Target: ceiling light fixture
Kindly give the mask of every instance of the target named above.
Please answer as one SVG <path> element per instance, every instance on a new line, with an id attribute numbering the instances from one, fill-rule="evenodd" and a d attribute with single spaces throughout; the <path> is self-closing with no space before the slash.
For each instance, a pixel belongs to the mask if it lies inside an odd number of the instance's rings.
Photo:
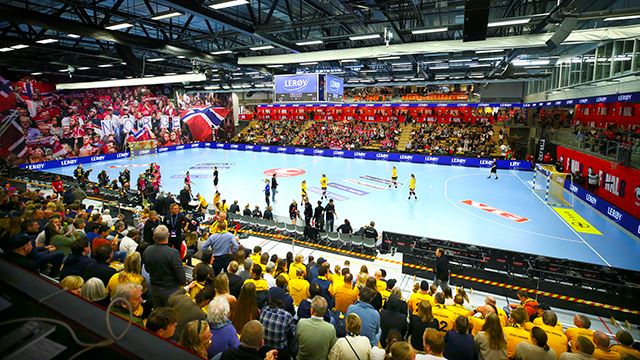
<path id="1" fill-rule="evenodd" d="M 101 64 L 96 66 L 99 66 L 97 67 L 104 68 L 113 67 L 113 64 Z"/>
<path id="2" fill-rule="evenodd" d="M 174 12 L 170 12 L 162 14 L 161 14 L 151 17 L 152 20 L 161 20 L 179 16 L 183 15 L 183 14 L 179 12 L 173 11 Z"/>
<path id="3" fill-rule="evenodd" d="M 44 73 L 40 72 L 34 72 L 32 73 L 30 74 L 34 76 L 41 75 Z"/>
<path id="4" fill-rule="evenodd" d="M 177 73 L 169 72 L 171 73 L 164 73 L 165 76 L 177 75 Z"/>
<path id="5" fill-rule="evenodd" d="M 628 15 L 613 17 L 609 17 L 604 19 L 604 21 L 612 21 L 629 20 L 636 19 L 640 18 L 640 14 L 635 14 L 637 15 Z"/>
<path id="6" fill-rule="evenodd" d="M 272 49 L 275 47 L 271 45 L 262 45 L 264 46 L 250 47 L 250 50 L 255 51 L 265 50 Z"/>
<path id="7" fill-rule="evenodd" d="M 358 60 L 356 59 L 343 59 L 339 61 L 342 63 L 347 63 L 358 62 Z"/>
<path id="8" fill-rule="evenodd" d="M 311 45 L 323 44 L 323 41 L 321 40 L 310 40 L 308 41 L 296 42 L 296 45 L 300 46 Z"/>
<path id="9" fill-rule="evenodd" d="M 125 22 L 125 23 L 114 24 L 109 26 L 105 27 L 105 29 L 110 30 L 118 30 L 127 28 L 135 26 L 133 24 Z"/>
<path id="10" fill-rule="evenodd" d="M 49 39 L 45 39 L 36 41 L 36 43 L 42 44 L 46 44 L 58 42 L 58 40 L 57 39 L 47 38 Z"/>
<path id="11" fill-rule="evenodd" d="M 12 46 L 11 47 L 11 48 L 17 50 L 26 48 L 30 47 L 28 45 L 20 44 Z"/>
<path id="12" fill-rule="evenodd" d="M 66 35 L 67 37 L 74 38 L 80 38 L 81 36 L 76 34 L 70 33 Z"/>
<path id="13" fill-rule="evenodd" d="M 273 64 L 271 65 L 267 65 L 268 68 L 277 68 L 284 67 L 284 65 L 280 64 Z"/>
<path id="14" fill-rule="evenodd" d="M 395 66 L 406 66 L 414 64 L 411 62 L 402 62 L 400 63 L 393 63 L 390 65 Z"/>
<path id="15" fill-rule="evenodd" d="M 218 50 L 220 51 L 215 51 L 210 53 L 210 54 L 215 55 L 231 54 L 234 52 L 230 50 Z"/>
<path id="16" fill-rule="evenodd" d="M 246 4 L 248 4 L 248 0 L 227 0 L 229 1 L 224 1 L 216 3 L 209 5 L 210 8 L 217 10 L 230 7 Z"/>
<path id="17" fill-rule="evenodd" d="M 395 60 L 400 59 L 400 56 L 387 56 L 389 57 L 383 57 L 377 59 L 379 60 Z"/>
<path id="18" fill-rule="evenodd" d="M 381 37 L 380 34 L 372 34 L 368 35 L 364 35 L 350 36 L 349 39 L 350 40 L 354 41 L 361 40 L 376 39 Z"/>
<path id="19" fill-rule="evenodd" d="M 178 59 L 182 59 L 186 58 L 186 57 L 182 55 L 178 55 L 177 57 Z"/>
<path id="20" fill-rule="evenodd" d="M 497 27 L 513 25 L 519 25 L 526 24 L 530 22 L 531 18 L 525 18 L 521 19 L 517 19 L 507 20 L 492 22 L 488 23 L 487 27 L 489 28 L 493 27 Z"/>
<path id="21" fill-rule="evenodd" d="M 433 33 L 444 32 L 448 31 L 448 27 L 442 27 L 440 28 L 423 29 L 417 30 L 412 30 L 411 33 L 415 35 L 422 34 Z"/>
<path id="22" fill-rule="evenodd" d="M 308 62 L 304 63 L 300 63 L 301 67 L 302 66 L 317 65 L 319 63 L 317 62 Z"/>
<path id="23" fill-rule="evenodd" d="M 15 49 L 8 47 L 4 47 L 6 48 L 0 48 L 0 52 L 7 52 L 15 50 Z"/>
<path id="24" fill-rule="evenodd" d="M 513 66 L 537 66 L 548 65 L 550 64 L 550 60 L 541 60 L 537 59 L 539 60 L 513 60 L 512 63 Z"/>
<path id="25" fill-rule="evenodd" d="M 81 67 L 77 68 L 77 70 L 87 70 L 91 68 L 89 67 Z"/>
<path id="26" fill-rule="evenodd" d="M 162 58 L 151 58 L 146 60 L 149 62 L 158 62 L 163 61 L 166 59 Z"/>

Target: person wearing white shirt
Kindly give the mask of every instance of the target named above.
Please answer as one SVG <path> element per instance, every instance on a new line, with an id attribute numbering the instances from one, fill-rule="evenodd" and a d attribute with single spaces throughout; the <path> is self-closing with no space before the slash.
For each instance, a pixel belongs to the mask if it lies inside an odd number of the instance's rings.
<path id="1" fill-rule="evenodd" d="M 269 288 L 275 287 L 276 286 L 276 282 L 274 277 L 273 276 L 276 266 L 277 265 L 273 262 L 269 261 L 266 266 L 266 270 L 264 275 L 263 277 L 264 279 L 267 283 Z"/>
<path id="2" fill-rule="evenodd" d="M 432 328 L 427 328 L 424 333 L 423 338 L 423 343 L 425 354 L 417 354 L 415 360 L 440 360 L 445 359 L 442 354 L 443 354 L 445 342 L 444 341 L 444 337 L 445 333 L 436 330 Z"/>
<path id="3" fill-rule="evenodd" d="M 371 345 L 369 340 L 367 337 L 359 335 L 362 324 L 360 317 L 354 313 L 350 313 L 345 320 L 345 325 L 347 332 L 347 336 L 339 339 L 337 341 L 331 349 L 328 358 L 330 360 L 366 360 L 370 359 Z"/>
<path id="4" fill-rule="evenodd" d="M 109 224 L 112 220 L 112 218 L 110 214 L 110 210 L 108 209 L 104 209 L 102 215 L 102 223 L 105 224 L 109 225 Z"/>
<path id="5" fill-rule="evenodd" d="M 139 233 L 137 229 L 132 229 L 120 240 L 119 249 L 121 251 L 125 251 L 127 254 L 127 256 L 135 252 L 138 246 Z"/>

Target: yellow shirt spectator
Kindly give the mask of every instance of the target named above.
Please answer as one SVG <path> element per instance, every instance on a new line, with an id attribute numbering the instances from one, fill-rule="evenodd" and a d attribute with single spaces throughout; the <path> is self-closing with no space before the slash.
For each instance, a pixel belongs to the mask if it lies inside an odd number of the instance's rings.
<path id="1" fill-rule="evenodd" d="M 262 253 L 251 253 L 253 254 L 249 255 L 249 258 L 252 260 L 253 264 L 260 264 L 261 254 Z"/>
<path id="2" fill-rule="evenodd" d="M 610 349 L 608 349 L 596 348 L 593 354 L 593 358 L 597 360 L 620 360 L 621 358 L 621 354 L 617 352 Z"/>
<path id="3" fill-rule="evenodd" d="M 358 300 L 359 292 L 358 288 L 352 288 L 350 283 L 344 282 L 342 287 L 335 288 L 335 292 L 334 296 L 335 300 L 335 309 L 343 313 L 346 313 L 347 309 L 350 305 L 354 303 Z"/>
<path id="4" fill-rule="evenodd" d="M 432 296 L 428 293 L 416 292 L 417 293 L 412 293 L 408 301 L 408 305 L 409 309 L 412 314 L 417 314 L 417 306 L 420 302 L 425 300 L 430 302 L 433 306 L 434 305 L 434 301 Z"/>
<path id="5" fill-rule="evenodd" d="M 457 304 L 453 304 L 455 305 L 448 306 L 447 309 L 456 315 L 456 319 L 458 315 L 459 316 L 467 317 L 468 316 L 470 311 L 461 305 Z"/>
<path id="6" fill-rule="evenodd" d="M 485 318 L 481 316 L 479 317 L 474 316 L 470 316 L 469 319 L 469 323 L 472 330 L 471 334 L 475 339 L 475 337 L 479 331 L 480 332 L 485 322 Z"/>
<path id="7" fill-rule="evenodd" d="M 224 233 L 228 232 L 228 222 L 227 220 L 219 221 L 221 220 L 216 220 L 210 227 L 209 232 L 212 234 L 217 234 Z"/>
<path id="8" fill-rule="evenodd" d="M 567 335 L 568 341 L 572 344 L 574 344 L 578 336 L 584 336 L 590 340 L 592 340 L 594 332 L 594 330 L 582 328 L 574 327 L 569 327 L 565 332 L 566 337 Z"/>
<path id="9" fill-rule="evenodd" d="M 300 302 L 309 297 L 309 291 L 310 283 L 306 280 L 302 278 L 292 278 L 288 283 L 289 293 L 293 299 L 294 304 L 297 306 L 301 303 Z"/>
<path id="10" fill-rule="evenodd" d="M 447 309 L 447 307 L 441 304 L 436 304 L 432 306 L 432 313 L 434 317 L 438 320 L 439 326 L 439 331 L 448 331 L 453 329 L 453 326 L 457 317 L 457 315 Z"/>
<path id="11" fill-rule="evenodd" d="M 637 350 L 620 344 L 616 344 L 611 346 L 611 350 L 612 350 L 621 354 L 621 355 L 626 354 L 628 354 L 635 357 L 636 358 L 640 358 L 640 351 Z"/>
<path id="12" fill-rule="evenodd" d="M 302 276 L 306 276 L 306 266 L 302 263 L 294 262 L 289 265 L 289 275 L 292 279 L 296 277 L 296 273 L 297 269 L 301 269 L 304 275 Z M 259 258 L 258 261 L 257 263 L 259 263 Z"/>
<path id="13" fill-rule="evenodd" d="M 247 279 L 243 284 L 252 283 L 255 285 L 256 289 L 256 291 L 268 291 L 269 288 L 268 285 L 267 281 L 264 279 L 255 280 L 253 279 Z"/>
<path id="14" fill-rule="evenodd" d="M 548 337 L 548 343 L 549 347 L 553 349 L 559 358 L 562 353 L 567 352 L 568 348 L 567 344 L 568 342 L 567 338 L 562 332 L 562 330 L 548 325 L 543 324 L 538 326 L 547 333 Z"/>
<path id="15" fill-rule="evenodd" d="M 387 289 L 387 283 L 384 281 L 380 280 L 376 280 L 376 288 L 378 292 L 381 292 Z"/>
<path id="16" fill-rule="evenodd" d="M 518 325 L 514 324 L 503 328 L 503 331 L 506 337 L 507 341 L 507 357 L 512 358 L 515 354 L 515 350 L 517 345 L 522 342 L 526 342 L 531 343 L 530 339 L 530 335 L 529 331 Z"/>

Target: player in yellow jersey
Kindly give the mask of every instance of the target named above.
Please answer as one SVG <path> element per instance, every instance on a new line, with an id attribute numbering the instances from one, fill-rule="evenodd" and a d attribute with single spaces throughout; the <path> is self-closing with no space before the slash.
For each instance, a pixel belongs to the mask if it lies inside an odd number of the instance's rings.
<path id="1" fill-rule="evenodd" d="M 393 184 L 397 189 L 397 181 L 398 175 L 397 170 L 395 166 L 393 166 L 392 169 L 391 182 L 389 186 L 390 189 Z"/>
<path id="2" fill-rule="evenodd" d="M 415 192 L 416 184 L 416 180 L 414 174 L 411 174 L 411 176 L 409 184 L 409 195 L 408 199 L 410 200 L 412 195 L 414 196 L 417 201 L 417 197 Z"/>
<path id="3" fill-rule="evenodd" d="M 301 185 L 301 195 L 302 201 L 301 199 L 301 204 L 304 204 L 307 197 L 307 187 L 306 180 L 302 180 Z"/>
<path id="4" fill-rule="evenodd" d="M 321 190 L 322 188 L 322 192 L 321 201 L 323 198 L 328 199 L 327 192 L 327 187 L 328 179 L 325 174 L 322 174 L 322 176 L 320 180 Z"/>

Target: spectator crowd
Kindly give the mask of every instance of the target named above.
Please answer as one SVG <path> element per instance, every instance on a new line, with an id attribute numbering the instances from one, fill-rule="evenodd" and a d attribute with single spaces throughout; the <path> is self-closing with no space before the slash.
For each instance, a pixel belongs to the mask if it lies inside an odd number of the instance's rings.
<path id="1" fill-rule="evenodd" d="M 441 248 L 436 251 L 436 279 L 432 284 L 425 280 L 415 284 L 408 296 L 403 294 L 396 279 L 388 277 L 384 269 L 352 268 L 350 262 L 331 264 L 322 257 L 266 253 L 259 245 L 248 249 L 232 231 L 223 206 L 212 219 L 197 222 L 172 198 L 161 206 L 143 209 L 136 222 L 128 222 L 122 214 L 117 215 L 87 207 L 81 199 L 68 203 L 54 194 L 37 191 L 22 191 L 6 186 L 0 192 L 1 258 L 25 269 L 57 279 L 65 290 L 104 308 L 111 304 L 115 314 L 206 359 L 386 359 L 402 360 L 425 359 L 520 359 L 524 360 L 619 359 L 639 359 L 640 352 L 629 331 L 621 330 L 615 334 L 616 345 L 602 332 L 592 330 L 589 318 L 578 313 L 571 324 L 560 324 L 555 312 L 548 306 L 538 302 L 523 291 L 517 291 L 518 302 L 504 308 L 497 307 L 495 298 L 489 296 L 480 304 L 472 304 L 464 289 L 449 286 L 448 261 Z M 196 243 L 192 253 L 184 250 L 183 243 Z M 229 211 L 239 213 L 235 203 Z"/>

